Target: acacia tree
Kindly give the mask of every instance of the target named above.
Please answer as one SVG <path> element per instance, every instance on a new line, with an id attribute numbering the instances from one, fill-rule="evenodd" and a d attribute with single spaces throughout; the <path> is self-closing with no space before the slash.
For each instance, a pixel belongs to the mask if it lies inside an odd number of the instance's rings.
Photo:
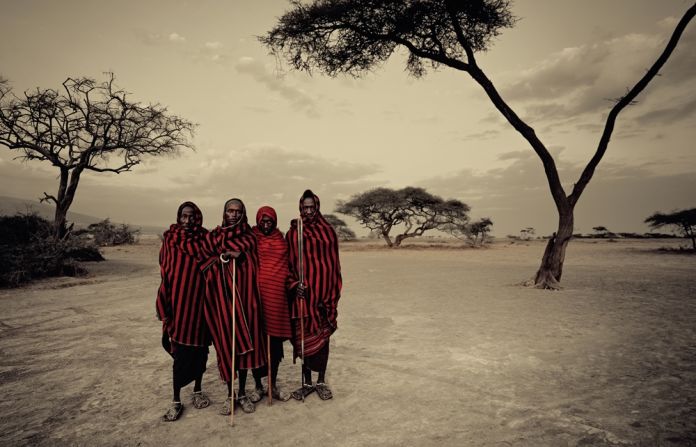
<path id="1" fill-rule="evenodd" d="M 441 229 L 454 222 L 468 221 L 470 208 L 467 204 L 455 199 L 444 200 L 438 196 L 429 193 L 422 188 L 406 187 L 400 191 L 403 199 L 403 208 L 405 215 L 403 222 L 405 230 L 395 238 L 394 245 L 398 248 L 405 239 L 424 235 L 425 231 L 437 229 Z"/>
<path id="2" fill-rule="evenodd" d="M 598 237 L 605 238 L 612 234 L 607 227 L 603 226 L 597 226 L 592 228 L 596 233 Z"/>
<path id="3" fill-rule="evenodd" d="M 183 148 L 193 148 L 189 141 L 196 124 L 167 112 L 167 108 L 158 104 L 143 104 L 131 101 L 126 92 L 115 86 L 113 74 L 109 73 L 103 83 L 90 78 L 68 78 L 62 85 L 62 90 L 36 88 L 17 96 L 13 94 L 7 82 L 0 82 L 0 144 L 21 154 L 17 157 L 26 161 L 35 160 L 49 162 L 59 170 L 59 183 L 56 195 L 45 193 L 41 200 L 54 203 L 56 207 L 54 221 L 55 237 L 62 237 L 66 232 L 66 215 L 74 199 L 81 176 L 86 171 L 120 173 L 129 171 L 148 156 L 159 156 L 176 153 Z"/>
<path id="4" fill-rule="evenodd" d="M 392 228 L 402 223 L 407 216 L 401 206 L 402 199 L 400 193 L 390 188 L 376 188 L 366 192 L 353 195 L 348 201 L 337 201 L 336 212 L 354 217 L 365 227 L 371 230 L 374 234 L 379 234 L 385 241 L 390 248 L 394 245 L 390 235 Z"/>
<path id="5" fill-rule="evenodd" d="M 646 218 L 644 222 L 649 224 L 651 227 L 656 229 L 665 226 L 671 226 L 676 227 L 683 237 L 690 238 L 692 242 L 693 250 L 696 251 L 696 208 L 692 208 L 665 214 L 666 213 L 656 213 Z"/>
<path id="6" fill-rule="evenodd" d="M 422 188 L 408 187 L 398 190 L 387 188 L 378 188 L 354 195 L 347 201 L 338 201 L 336 211 L 339 213 L 349 215 L 357 219 L 363 226 L 381 235 L 389 247 L 399 247 L 405 239 L 421 236 L 428 230 L 443 229 L 448 225 L 458 220 L 468 219 L 469 206 L 457 200 L 445 200 L 435 195 L 429 193 Z M 396 226 L 403 228 L 403 232 L 395 236 L 393 241 L 390 233 Z"/>
<path id="7" fill-rule="evenodd" d="M 329 224 L 333 227 L 336 232 L 338 238 L 342 241 L 348 241 L 355 240 L 357 237 L 354 231 L 350 229 L 345 221 L 333 214 L 325 214 L 324 217 Z"/>
<path id="8" fill-rule="evenodd" d="M 619 98 L 607 116 L 605 125 L 594 154 L 575 183 L 570 194 L 565 194 L 554 159 L 533 128 L 520 118 L 506 102 L 477 62 L 476 54 L 489 48 L 493 39 L 505 28 L 512 27 L 517 19 L 511 14 L 509 0 L 315 0 L 308 6 L 294 0 L 290 11 L 280 17 L 276 26 L 259 39 L 276 55 L 284 58 L 296 69 L 311 72 L 314 68 L 331 76 L 342 74 L 360 76 L 388 59 L 398 47 L 408 51 L 406 70 L 416 78 L 426 74 L 426 64 L 435 69 L 444 66 L 466 73 L 483 88 L 489 99 L 510 125 L 522 135 L 541 160 L 559 217 L 558 229 L 549 240 L 539 268 L 531 283 L 541 288 L 559 288 L 567 244 L 572 236 L 575 206 L 605 153 L 619 113 L 630 104 L 658 73 L 670 56 L 687 25 L 696 13 L 696 4 L 689 8 L 677 25 L 663 52 L 635 85 Z"/>
<path id="9" fill-rule="evenodd" d="M 532 238 L 532 237 L 535 233 L 535 228 L 531 227 L 527 227 L 520 230 L 520 239 L 523 240 L 528 240 Z"/>
<path id="10" fill-rule="evenodd" d="M 469 226 L 469 231 L 472 236 L 474 245 L 483 245 L 488 237 L 488 233 L 490 232 L 490 228 L 493 224 L 492 220 L 488 217 L 484 217 L 473 223 Z"/>
<path id="11" fill-rule="evenodd" d="M 467 241 L 472 246 L 482 246 L 486 242 L 487 236 L 493 223 L 491 219 L 487 217 L 482 218 L 477 221 L 469 223 L 468 215 L 466 219 L 456 220 L 450 224 L 446 225 L 443 230 L 458 239 Z"/>

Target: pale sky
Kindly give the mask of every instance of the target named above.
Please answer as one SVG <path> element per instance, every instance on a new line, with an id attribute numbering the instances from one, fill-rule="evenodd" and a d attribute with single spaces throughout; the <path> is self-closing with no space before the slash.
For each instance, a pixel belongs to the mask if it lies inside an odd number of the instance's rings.
<path id="1" fill-rule="evenodd" d="M 223 201 L 234 196 L 245 200 L 252 223 L 258 206 L 270 205 L 279 210 L 280 229 L 285 231 L 303 190 L 310 187 L 322 198 L 322 212 L 332 213 L 335 201 L 374 187 L 420 186 L 443 197 L 460 199 L 472 207 L 472 218 L 491 216 L 495 235 L 517 234 L 521 228 L 534 226 L 539 234 L 551 234 L 558 222 L 541 164 L 526 141 L 504 121 L 476 83 L 467 74 L 444 68 L 415 80 L 405 72 L 403 52 L 361 79 L 337 78 L 294 72 L 271 56 L 255 37 L 268 31 L 289 5 L 285 0 L 188 1 L 0 1 L 0 75 L 8 79 L 17 93 L 36 87 L 57 88 L 69 76 L 103 77 L 102 72 L 114 71 L 118 85 L 131 93 L 134 100 L 163 103 L 172 112 L 200 124 L 193 142 L 197 149 L 172 159 L 152 159 L 128 173 L 114 175 L 91 173 L 84 175 L 71 211 L 138 224 L 165 226 L 173 222 L 178 204 L 189 199 L 201 205 L 206 227 L 220 224 Z M 676 22 L 692 3 L 682 0 L 516 0 L 511 8 L 520 21 L 501 35 L 487 54 L 478 54 L 479 63 L 513 109 L 523 117 L 555 155 L 564 185 L 569 188 L 594 152 L 612 99 L 621 95 L 636 82 L 659 55 Z M 671 59 L 634 105 L 622 112 L 606 155 L 575 210 L 576 231 L 588 233 L 593 226 L 603 225 L 614 231 L 648 231 L 642 220 L 653 212 L 696 207 L 696 125 L 696 23 L 691 23 Z M 0 195 L 32 199 L 57 190 L 57 172 L 46 163 L 19 164 L 9 150 L 0 146 Z"/>

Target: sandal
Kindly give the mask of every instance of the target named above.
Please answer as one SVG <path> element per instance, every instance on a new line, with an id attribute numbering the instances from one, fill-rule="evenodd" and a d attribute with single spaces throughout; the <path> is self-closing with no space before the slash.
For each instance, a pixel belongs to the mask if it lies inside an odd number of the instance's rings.
<path id="1" fill-rule="evenodd" d="M 291 397 L 291 394 L 279 389 L 275 386 L 273 386 L 272 389 L 272 398 L 280 401 L 284 402 L 288 401 Z"/>
<path id="2" fill-rule="evenodd" d="M 266 394 L 267 396 L 267 390 L 264 390 L 262 386 L 261 388 L 255 388 L 252 392 L 248 394 L 249 399 L 252 403 L 256 403 L 260 401 Z"/>
<path id="3" fill-rule="evenodd" d="M 228 396 L 223 404 L 220 409 L 219 412 L 220 415 L 230 415 L 232 410 L 232 401 L 231 397 Z"/>
<path id="4" fill-rule="evenodd" d="M 165 414 L 161 418 L 163 422 L 171 422 L 175 421 L 179 418 L 183 411 L 184 407 L 180 402 L 172 402 L 170 406 L 167 410 Z"/>
<path id="5" fill-rule="evenodd" d="M 203 391 L 193 392 L 192 398 L 192 402 L 193 406 L 197 409 L 202 409 L 207 407 L 210 405 L 210 401 L 207 395 L 202 392 Z"/>
<path id="6" fill-rule="evenodd" d="M 291 395 L 294 399 L 298 400 L 302 400 L 307 396 L 313 392 L 315 391 L 315 387 L 313 385 L 309 384 L 302 384 L 304 385 L 300 388 L 292 392 Z"/>
<path id="7" fill-rule="evenodd" d="M 325 383 L 318 382 L 316 385 L 316 389 L 317 393 L 321 400 L 326 400 L 330 399 L 334 396 L 333 395 L 328 385 Z"/>
<path id="8" fill-rule="evenodd" d="M 240 396 L 237 402 L 245 413 L 251 413 L 255 412 L 255 404 L 251 401 L 249 397 L 245 395 L 241 396 Z"/>

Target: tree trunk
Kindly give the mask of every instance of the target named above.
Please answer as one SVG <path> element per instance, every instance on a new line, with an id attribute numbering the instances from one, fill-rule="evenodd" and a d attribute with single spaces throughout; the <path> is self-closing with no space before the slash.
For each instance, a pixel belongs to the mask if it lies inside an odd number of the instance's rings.
<path id="1" fill-rule="evenodd" d="M 397 235 L 394 242 L 394 247 L 400 247 L 401 243 L 405 237 L 402 235 Z"/>
<path id="2" fill-rule="evenodd" d="M 68 167 L 60 166 L 59 188 L 56 197 L 50 196 L 45 193 L 46 198 L 54 202 L 56 207 L 53 224 L 54 226 L 54 237 L 57 239 L 61 239 L 64 235 L 66 231 L 66 223 L 67 209 L 64 205 L 64 199 L 68 187 L 69 173 Z"/>
<path id="3" fill-rule="evenodd" d="M 400 234 L 396 236 L 394 243 L 394 247 L 400 247 L 401 243 L 406 239 L 417 235 L 415 233 L 411 233 L 409 234 Z"/>
<path id="4" fill-rule="evenodd" d="M 386 232 L 381 232 L 382 236 L 386 243 L 387 243 L 388 247 L 392 248 L 394 244 L 393 243 L 388 233 Z"/>
<path id="5" fill-rule="evenodd" d="M 691 239 L 692 243 L 693 250 L 696 251 L 696 234 L 695 234 L 691 224 L 687 222 L 683 222 L 681 225 L 684 236 Z"/>
<path id="6" fill-rule="evenodd" d="M 56 238 L 61 239 L 66 236 L 67 230 L 66 222 L 67 218 L 67 213 L 74 199 L 77 188 L 83 168 L 79 167 L 73 169 L 71 174 L 67 168 L 61 168 L 61 174 L 58 194 L 55 200 L 56 206 L 54 221 L 54 234 Z"/>
<path id="7" fill-rule="evenodd" d="M 572 236 L 574 219 L 572 208 L 563 211 L 559 210 L 559 223 L 558 230 L 549 240 L 544 253 L 540 267 L 535 276 L 533 281 L 528 282 L 528 284 L 538 288 L 557 290 L 561 288 L 560 283 L 562 274 L 566 248 Z"/>
<path id="8" fill-rule="evenodd" d="M 54 236 L 58 239 L 63 238 L 67 232 L 66 219 L 68 209 L 62 206 L 60 202 L 56 203 L 56 208 L 54 218 Z"/>

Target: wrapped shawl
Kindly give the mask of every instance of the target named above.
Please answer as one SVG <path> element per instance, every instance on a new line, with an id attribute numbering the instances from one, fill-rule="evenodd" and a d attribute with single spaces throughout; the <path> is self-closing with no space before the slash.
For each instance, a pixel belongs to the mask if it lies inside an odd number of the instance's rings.
<path id="1" fill-rule="evenodd" d="M 258 242 L 259 268 L 259 287 L 261 295 L 266 333 L 275 337 L 286 339 L 291 338 L 291 329 L 287 295 L 287 287 L 289 278 L 288 257 L 288 246 L 281 232 L 276 227 L 270 235 L 265 235 L 259 227 L 262 218 L 266 216 L 271 219 L 277 224 L 277 216 L 275 210 L 267 205 L 259 209 L 256 216 L 257 225 L 252 228 Z"/>
<path id="2" fill-rule="evenodd" d="M 328 341 L 330 336 L 337 328 L 337 307 L 341 292 L 342 282 L 338 248 L 338 240 L 334 229 L 320 213 L 320 202 L 318 197 L 308 190 L 303 195 L 300 201 L 300 213 L 302 209 L 303 198 L 313 197 L 316 205 L 316 213 L 310 219 L 302 216 L 303 230 L 303 259 L 304 281 L 307 290 L 305 296 L 305 355 L 310 356 L 317 353 Z M 289 248 L 289 264 L 292 281 L 291 286 L 295 288 L 299 281 L 298 266 L 298 234 L 297 219 L 293 219 L 286 236 Z M 300 336 L 300 326 L 297 322 L 300 317 L 299 300 L 295 299 L 291 309 L 291 317 L 295 323 L 293 338 L 294 354 L 296 358 L 299 354 Z"/>
<path id="3" fill-rule="evenodd" d="M 201 261 L 201 268 L 204 274 L 206 290 L 205 313 L 215 348 L 221 377 L 225 382 L 231 382 L 234 378 L 232 371 L 232 290 L 233 286 L 232 269 L 232 261 L 226 264 L 221 262 L 220 255 L 228 251 L 238 251 L 243 254 L 236 262 L 236 321 L 235 354 L 237 362 L 237 369 L 253 369 L 265 365 L 266 352 L 265 337 L 261 323 L 261 308 L 257 280 L 258 268 L 257 241 L 247 222 L 246 209 L 240 221 L 235 226 L 219 226 L 211 231 L 203 238 L 184 244 L 185 249 Z"/>
<path id="4" fill-rule="evenodd" d="M 210 335 L 206 325 L 204 312 L 205 290 L 205 282 L 197 258 L 179 248 L 177 242 L 203 238 L 207 232 L 202 226 L 202 214 L 199 208 L 192 202 L 184 202 L 179 207 L 177 213 L 177 223 L 170 226 L 169 230 L 165 231 L 159 257 L 159 262 L 161 274 L 161 283 L 157 293 L 156 304 L 157 317 L 163 322 L 163 329 L 171 340 L 181 345 L 196 346 L 208 346 L 210 342 Z M 190 207 L 194 210 L 193 227 L 188 231 L 178 223 L 182 210 L 186 207 Z"/>

